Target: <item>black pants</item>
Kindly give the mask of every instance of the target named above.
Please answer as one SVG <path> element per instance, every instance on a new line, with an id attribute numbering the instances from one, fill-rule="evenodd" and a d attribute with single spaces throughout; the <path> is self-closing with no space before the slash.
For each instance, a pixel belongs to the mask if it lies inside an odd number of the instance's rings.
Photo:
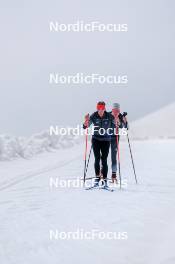
<path id="1" fill-rule="evenodd" d="M 94 163 L 96 177 L 100 175 L 100 159 L 102 162 L 102 172 L 104 179 L 107 178 L 108 168 L 107 162 L 107 158 L 109 153 L 110 142 L 108 141 L 100 141 L 93 138 L 92 141 L 93 150 L 95 159 L 95 165 Z"/>

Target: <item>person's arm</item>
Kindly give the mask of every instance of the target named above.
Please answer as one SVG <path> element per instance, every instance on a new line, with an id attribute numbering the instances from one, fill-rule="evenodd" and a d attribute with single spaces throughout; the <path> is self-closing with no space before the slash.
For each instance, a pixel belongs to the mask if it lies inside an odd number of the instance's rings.
<path id="1" fill-rule="evenodd" d="M 127 116 L 123 116 L 123 120 L 124 128 L 129 129 L 128 121 L 126 117 Z"/>
<path id="2" fill-rule="evenodd" d="M 124 125 L 123 116 L 121 113 L 119 113 L 118 118 L 119 124 L 119 128 L 121 128 L 121 129 L 125 127 Z"/>
<path id="3" fill-rule="evenodd" d="M 85 121 L 83 125 L 84 130 L 85 129 L 89 127 L 90 127 L 90 126 L 92 123 L 92 114 L 90 117 L 88 113 L 85 117 Z"/>
<path id="4" fill-rule="evenodd" d="M 124 129 L 125 127 L 128 131 L 129 127 L 129 126 L 127 118 L 127 112 L 123 112 L 123 117 Z"/>

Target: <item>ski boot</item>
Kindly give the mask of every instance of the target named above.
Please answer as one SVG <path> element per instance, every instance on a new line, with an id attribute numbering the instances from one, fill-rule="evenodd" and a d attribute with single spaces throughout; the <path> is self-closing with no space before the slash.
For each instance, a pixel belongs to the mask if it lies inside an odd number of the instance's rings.
<path id="1" fill-rule="evenodd" d="M 102 180 L 102 187 L 100 188 L 110 190 L 110 187 L 108 186 L 107 179 L 106 178 Z"/>
<path id="2" fill-rule="evenodd" d="M 116 172 L 112 172 L 111 182 L 117 184 L 118 184 L 117 175 L 116 177 Z"/>
<path id="3" fill-rule="evenodd" d="M 103 180 L 104 184 L 103 183 L 104 188 L 108 188 L 108 186 L 107 179 L 105 179 Z"/>
<path id="4" fill-rule="evenodd" d="M 92 187 L 99 187 L 99 185 L 100 177 L 98 176 L 97 175 L 94 181 L 94 186 Z"/>

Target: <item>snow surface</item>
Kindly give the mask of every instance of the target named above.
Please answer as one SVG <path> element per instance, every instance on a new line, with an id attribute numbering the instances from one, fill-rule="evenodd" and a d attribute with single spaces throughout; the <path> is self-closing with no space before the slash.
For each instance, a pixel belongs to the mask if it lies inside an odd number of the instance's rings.
<path id="1" fill-rule="evenodd" d="M 159 110 L 131 123 L 130 125 L 130 129 L 131 137 L 137 139 L 161 138 L 175 138 L 175 122 L 174 124 L 175 116 L 175 103 L 173 103 Z"/>
<path id="2" fill-rule="evenodd" d="M 135 184 L 127 142 L 121 142 L 121 164 L 123 180 L 127 180 L 128 185 L 119 190 L 117 187 L 113 193 L 101 190 L 87 191 L 82 188 L 50 188 L 49 183 L 50 178 L 72 179 L 81 178 L 83 171 L 83 162 L 84 144 L 76 145 L 70 149 L 59 149 L 52 152 L 46 152 L 29 159 L 17 159 L 10 162 L 4 161 L 0 162 L 0 206 L 1 210 L 0 233 L 0 263 L 7 264 L 57 264 L 62 263 L 67 264 L 88 263 L 115 264 L 175 264 L 175 258 L 174 246 L 175 242 L 175 179 L 174 175 L 175 169 L 174 156 L 175 140 L 149 140 L 147 141 L 133 141 L 132 146 L 138 178 L 139 184 Z M 51 241 L 49 237 L 49 230 L 74 231 L 79 228 L 89 231 L 96 228 L 101 231 L 108 231 L 127 232 L 128 240 L 59 240 Z M 94 176 L 92 155 L 87 176 Z"/>

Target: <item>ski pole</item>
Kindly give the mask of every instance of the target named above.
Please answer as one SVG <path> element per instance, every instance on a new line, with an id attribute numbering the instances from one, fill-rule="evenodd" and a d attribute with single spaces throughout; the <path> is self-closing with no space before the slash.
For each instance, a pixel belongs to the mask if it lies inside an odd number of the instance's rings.
<path id="1" fill-rule="evenodd" d="M 87 172 L 89 164 L 91 154 L 92 148 L 92 143 L 91 146 L 90 150 L 87 164 L 86 169 L 86 175 L 87 173 Z"/>
<path id="2" fill-rule="evenodd" d="M 136 185 L 138 183 L 135 169 L 134 161 L 132 153 L 130 141 L 128 131 L 128 121 L 126 125 L 127 127 L 127 138 L 130 152 L 132 163 L 134 173 L 135 177 Z M 127 116 L 127 112 L 123 112 L 123 117 L 126 117 Z"/>
<path id="3" fill-rule="evenodd" d="M 116 135 L 117 133 L 116 138 L 117 149 L 117 153 L 116 160 L 118 156 L 118 162 L 119 174 L 120 186 L 120 190 L 121 188 L 121 177 L 120 162 L 120 158 L 119 143 L 119 138 L 118 134 L 119 128 L 117 127 L 117 123 L 116 126 L 116 131 L 117 131 Z"/>
<path id="4" fill-rule="evenodd" d="M 88 135 L 87 130 L 86 128 L 85 135 L 85 147 L 84 162 L 84 187 L 85 185 L 86 171 L 86 167 L 87 155 L 88 141 Z"/>
<path id="5" fill-rule="evenodd" d="M 130 152 L 132 163 L 134 173 L 135 177 L 136 185 L 138 183 L 136 174 L 134 162 L 132 153 L 130 141 L 128 131 L 127 134 L 127 138 Z"/>

